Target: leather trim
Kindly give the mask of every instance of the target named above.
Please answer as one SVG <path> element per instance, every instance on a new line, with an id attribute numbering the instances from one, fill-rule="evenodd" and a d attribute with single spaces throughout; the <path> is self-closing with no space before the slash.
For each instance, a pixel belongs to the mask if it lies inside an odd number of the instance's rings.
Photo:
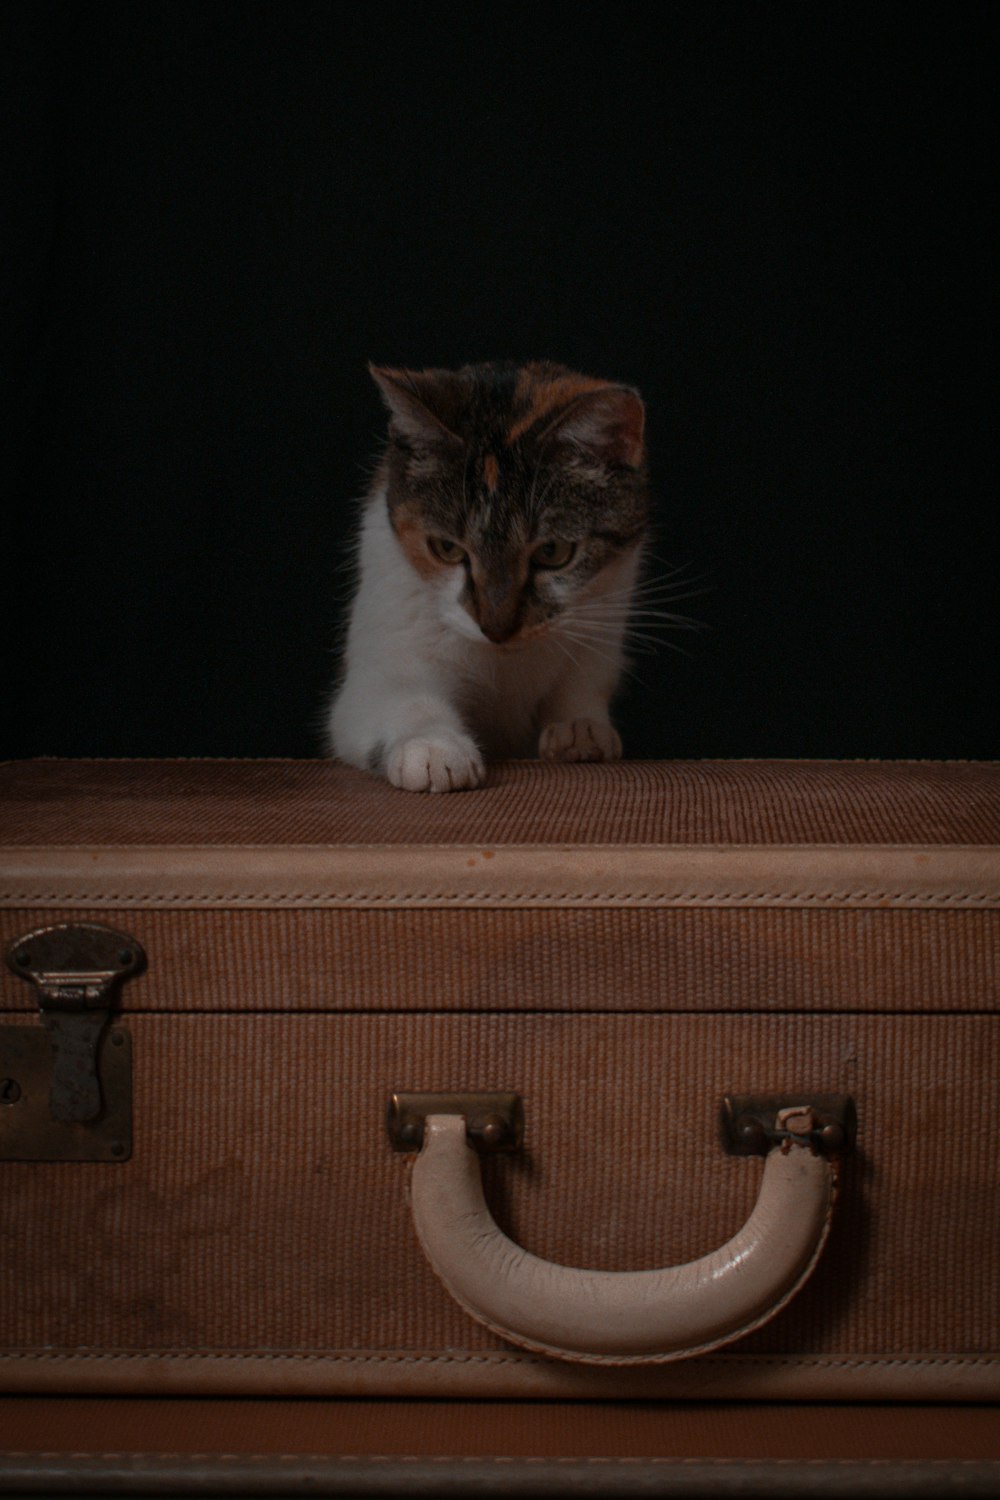
<path id="1" fill-rule="evenodd" d="M 92 846 L 0 849 L 0 905 L 11 907 L 342 907 L 667 907 L 1000 908 L 1000 848 L 961 846 L 648 846 L 502 847 L 373 845 L 280 847 Z"/>

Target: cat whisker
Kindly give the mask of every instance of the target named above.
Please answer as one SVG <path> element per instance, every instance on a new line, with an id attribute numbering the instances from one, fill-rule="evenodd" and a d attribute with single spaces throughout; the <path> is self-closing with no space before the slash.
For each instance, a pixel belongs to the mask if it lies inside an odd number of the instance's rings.
<path id="1" fill-rule="evenodd" d="M 573 618 L 582 622 L 609 626 L 638 626 L 653 629 L 675 629 L 693 631 L 699 631 L 709 628 L 706 624 L 693 618 L 668 611 L 614 609 L 605 611 L 582 606 L 574 609 Z"/>
<path id="2" fill-rule="evenodd" d="M 635 617 L 641 614 L 650 617 L 680 620 L 689 620 L 693 618 L 656 604 L 640 603 L 632 605 L 627 601 L 609 601 L 595 600 L 574 604 L 572 608 L 588 615 Z"/>
<path id="3" fill-rule="evenodd" d="M 588 630 L 581 628 L 574 622 L 566 622 L 561 628 L 563 634 L 572 640 L 576 640 L 577 645 L 611 646 L 618 645 L 618 635 L 615 631 L 593 630 Z"/>
<path id="4" fill-rule="evenodd" d="M 578 657 L 571 651 L 563 639 L 557 634 L 553 632 L 550 637 L 556 645 L 569 660 L 575 669 L 578 669 L 580 665 Z"/>
<path id="5" fill-rule="evenodd" d="M 693 591 L 683 594 L 630 594 L 629 592 L 601 594 L 578 600 L 573 607 L 588 611 L 625 610 L 633 613 L 637 610 L 675 613 L 674 606 L 688 599 L 700 596 L 698 592 Z"/>
<path id="6" fill-rule="evenodd" d="M 471 454 L 471 450 L 467 444 L 463 463 L 462 478 L 462 510 L 463 518 L 468 518 L 470 512 L 470 508 L 468 496 L 468 471 Z"/>
<path id="7" fill-rule="evenodd" d="M 624 645 L 626 641 L 646 643 L 657 647 L 661 642 L 656 638 L 636 633 L 624 633 L 617 631 L 607 633 L 591 632 L 578 636 L 578 639 L 586 640 L 594 644 L 611 645 Z"/>
<path id="8" fill-rule="evenodd" d="M 672 600 L 682 598 L 699 597 L 712 591 L 710 587 L 698 588 L 685 587 L 681 588 L 661 581 L 653 581 L 645 585 L 640 583 L 633 589 L 609 590 L 604 597 L 629 597 L 639 600 Z M 681 581 L 685 584 L 689 581 Z"/>
<path id="9" fill-rule="evenodd" d="M 662 649 L 667 649 L 677 654 L 689 657 L 691 653 L 684 647 L 675 642 L 660 638 L 638 637 L 628 635 L 625 642 L 626 649 L 632 649 L 634 641 L 639 643 L 634 646 L 635 650 L 642 650 L 651 655 L 655 655 Z"/>
<path id="10" fill-rule="evenodd" d="M 535 463 L 526 509 L 529 519 L 533 524 L 536 514 L 534 507 L 534 496 L 541 467 L 542 457 L 540 452 Z"/>
<path id="11" fill-rule="evenodd" d="M 645 588 L 639 587 L 632 589 L 625 587 L 592 592 L 583 596 L 579 601 L 580 608 L 603 607 L 609 605 L 624 605 L 630 607 L 646 607 L 657 608 L 674 604 L 681 600 L 700 596 L 709 590 L 686 590 L 682 592 L 667 588 Z"/>
<path id="12" fill-rule="evenodd" d="M 643 553 L 643 562 L 647 567 L 651 564 L 655 564 L 659 574 L 668 579 L 673 579 L 689 572 L 691 565 L 687 563 L 673 563 L 662 554 L 653 551 L 647 548 Z M 694 575 L 686 579 L 680 579 L 681 582 L 700 582 L 710 576 L 708 570 L 704 570 L 699 574 Z"/>
<path id="13" fill-rule="evenodd" d="M 706 568 L 696 573 L 692 571 L 691 565 L 687 563 L 675 564 L 659 554 L 644 550 L 641 556 L 641 582 L 659 581 L 681 585 L 706 582 L 711 576 L 711 570 Z"/>
<path id="14" fill-rule="evenodd" d="M 708 569 L 698 574 L 691 574 L 687 564 L 672 565 L 648 552 L 642 554 L 642 567 L 644 574 L 641 583 L 660 581 L 673 584 L 678 583 L 683 584 L 703 581 L 709 577 Z"/>
<path id="15" fill-rule="evenodd" d="M 529 501 L 529 513 L 533 526 L 537 521 L 537 517 L 545 498 L 552 486 L 558 476 L 558 473 L 553 473 L 534 502 L 532 506 Z"/>
<path id="16" fill-rule="evenodd" d="M 643 683 L 642 678 L 629 666 L 627 658 L 609 655 L 606 651 L 599 651 L 590 640 L 579 639 L 575 636 L 570 636 L 570 640 L 576 640 L 577 645 L 583 646 L 586 652 L 613 667 L 616 677 L 627 676 L 642 687 Z"/>
<path id="17" fill-rule="evenodd" d="M 630 668 L 627 661 L 617 656 L 613 656 L 598 649 L 593 642 L 571 635 L 570 638 L 590 655 L 606 663 L 612 667 L 617 675 L 623 675 L 631 678 L 641 685 L 641 680 Z"/>
<path id="18" fill-rule="evenodd" d="M 621 641 L 624 646 L 647 650 L 651 655 L 663 647 L 679 654 L 689 655 L 685 648 L 658 635 L 654 635 L 640 629 L 630 628 L 621 629 L 618 625 L 605 627 L 595 622 L 588 627 L 578 622 L 573 622 L 577 640 L 593 642 L 608 643 Z"/>
<path id="19" fill-rule="evenodd" d="M 617 627 L 603 627 L 603 625 L 587 625 L 575 619 L 566 623 L 563 632 L 577 643 L 595 648 L 599 646 L 620 646 L 625 633 Z"/>
<path id="20" fill-rule="evenodd" d="M 639 616 L 627 617 L 590 617 L 578 620 L 577 624 L 582 627 L 588 626 L 610 633 L 626 633 L 647 632 L 652 638 L 682 632 L 689 634 L 699 634 L 710 628 L 700 622 L 670 619 L 648 618 Z"/>

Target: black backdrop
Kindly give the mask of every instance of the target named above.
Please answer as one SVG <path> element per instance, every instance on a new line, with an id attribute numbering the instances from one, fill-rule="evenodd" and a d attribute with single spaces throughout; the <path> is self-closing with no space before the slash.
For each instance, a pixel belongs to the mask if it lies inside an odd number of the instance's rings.
<path id="1" fill-rule="evenodd" d="M 19 479 L 8 517 L 7 701 L 13 710 L 5 754 L 312 755 L 332 665 L 352 520 L 383 422 L 365 362 L 445 366 L 490 357 L 548 358 L 636 384 L 647 398 L 660 556 L 707 589 L 684 606 L 708 628 L 638 662 L 619 714 L 631 754 L 677 756 L 987 757 L 995 754 L 994 528 L 984 373 L 989 309 L 987 111 L 995 80 L 988 6 L 669 3 L 656 8 L 490 5 L 371 6 L 160 2 L 8 5 L 3 16 L 3 82 L 8 471 Z"/>

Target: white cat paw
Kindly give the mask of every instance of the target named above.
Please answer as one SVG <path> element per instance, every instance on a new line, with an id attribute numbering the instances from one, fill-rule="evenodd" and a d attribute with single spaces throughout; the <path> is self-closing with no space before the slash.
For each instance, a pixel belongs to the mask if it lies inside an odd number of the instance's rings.
<path id="1" fill-rule="evenodd" d="M 622 756 L 622 743 L 611 723 L 585 718 L 573 720 L 549 724 L 542 731 L 539 743 L 539 754 L 542 759 L 553 761 L 614 761 Z"/>
<path id="2" fill-rule="evenodd" d="M 420 792 L 445 792 L 478 787 L 486 775 L 482 758 L 471 738 L 444 731 L 432 736 L 403 739 L 390 747 L 385 759 L 385 772 L 390 783 L 405 790 Z"/>

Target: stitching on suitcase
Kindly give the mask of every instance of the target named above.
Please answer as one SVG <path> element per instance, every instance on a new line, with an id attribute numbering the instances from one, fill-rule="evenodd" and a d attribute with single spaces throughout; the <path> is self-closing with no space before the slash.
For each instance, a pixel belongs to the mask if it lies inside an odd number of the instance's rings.
<path id="1" fill-rule="evenodd" d="M 566 893 L 540 891 L 524 892 L 413 892 L 396 894 L 325 891 L 281 893 L 247 891 L 209 894 L 151 893 L 136 898 L 132 893 L 53 891 L 16 892 L 5 895 L 4 904 L 47 902 L 74 904 L 131 903 L 140 908 L 178 902 L 193 905 L 221 905 L 251 902 L 284 907 L 294 903 L 334 902 L 347 906 L 433 905 L 439 903 L 477 903 L 502 907 L 527 902 L 543 902 L 572 907 L 594 904 L 619 905 L 650 903 L 658 905 L 717 905 L 725 902 L 758 903 L 782 901 L 804 906 L 866 901 L 914 903 L 929 906 L 994 906 L 1000 899 L 1000 893 L 980 892 L 937 893 L 933 892 L 856 890 L 836 892 L 768 891 L 692 892 L 669 895 L 654 892 Z"/>
<path id="2" fill-rule="evenodd" d="M 9 1360 L 68 1362 L 191 1360 L 243 1362 L 254 1361 L 269 1363 L 310 1361 L 343 1364 L 529 1364 L 542 1365 L 551 1362 L 536 1357 L 503 1354 L 423 1355 L 396 1354 L 344 1355 L 290 1351 L 277 1353 L 254 1352 L 238 1353 L 179 1350 L 155 1352 L 78 1352 L 18 1351 L 0 1355 L 0 1365 Z M 992 1366 L 1000 1362 L 1000 1354 L 980 1356 L 941 1356 L 831 1358 L 823 1356 L 808 1357 L 764 1355 L 699 1356 L 698 1363 L 728 1366 L 736 1364 L 833 1368 L 852 1368 L 873 1366 Z"/>
<path id="3" fill-rule="evenodd" d="M 899 1466 L 1000 1467 L 1000 1461 L 972 1459 L 830 1459 L 633 1456 L 378 1454 L 180 1452 L 148 1450 L 91 1451 L 35 1450 L 0 1450 L 0 1456 L 10 1459 L 61 1460 L 182 1460 L 192 1462 L 216 1461 L 222 1463 L 318 1462 L 330 1465 L 354 1463 L 458 1464 L 537 1465 L 682 1465 L 741 1466 L 851 1467 L 855 1468 Z"/>

